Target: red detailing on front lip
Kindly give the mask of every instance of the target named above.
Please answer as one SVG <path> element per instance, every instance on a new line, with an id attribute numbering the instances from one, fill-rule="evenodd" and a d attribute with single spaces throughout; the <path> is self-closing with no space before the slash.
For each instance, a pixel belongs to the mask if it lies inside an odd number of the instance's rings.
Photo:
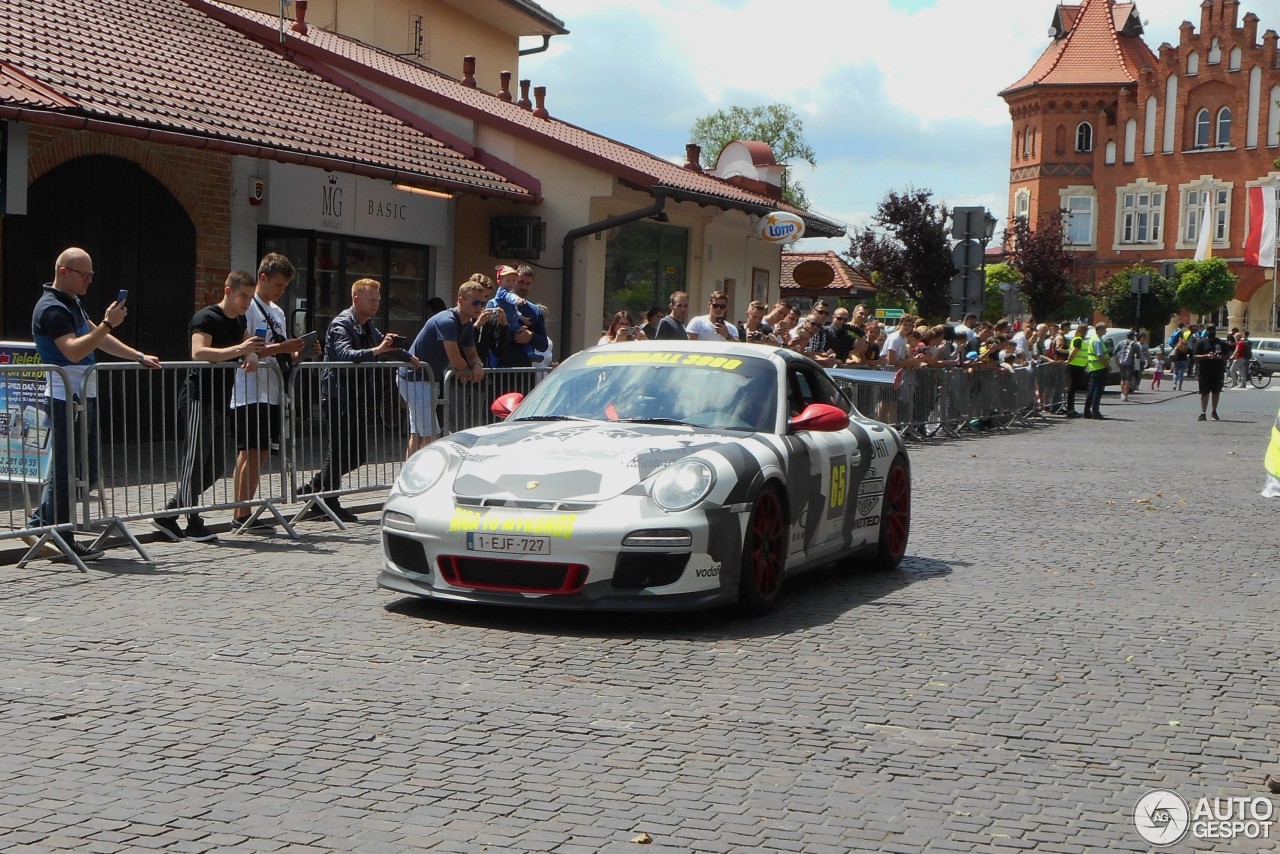
<path id="1" fill-rule="evenodd" d="M 440 555 L 437 560 L 441 577 L 452 586 L 472 589 L 519 593 L 568 594 L 579 592 L 587 580 L 589 567 L 578 564 L 530 562 L 468 556 Z"/>

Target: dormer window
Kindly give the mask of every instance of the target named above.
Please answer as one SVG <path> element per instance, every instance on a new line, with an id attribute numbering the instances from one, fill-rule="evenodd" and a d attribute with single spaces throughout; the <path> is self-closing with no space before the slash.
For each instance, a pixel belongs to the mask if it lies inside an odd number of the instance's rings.
<path id="1" fill-rule="evenodd" d="M 1222 107 L 1217 114 L 1216 144 L 1221 147 L 1229 146 L 1231 133 L 1232 111 L 1227 107 Z"/>
<path id="2" fill-rule="evenodd" d="M 1203 108 L 1196 113 L 1194 148 L 1207 148 L 1210 142 L 1211 118 L 1209 110 Z"/>
<path id="3" fill-rule="evenodd" d="M 1076 141 L 1075 150 L 1078 152 L 1090 152 L 1093 148 L 1093 131 L 1091 125 L 1087 122 L 1081 122 L 1076 129 Z"/>

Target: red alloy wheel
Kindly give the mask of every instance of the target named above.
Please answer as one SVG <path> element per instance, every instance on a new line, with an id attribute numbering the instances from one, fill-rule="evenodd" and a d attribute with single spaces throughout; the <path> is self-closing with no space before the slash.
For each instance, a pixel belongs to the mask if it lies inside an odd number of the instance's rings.
<path id="1" fill-rule="evenodd" d="M 906 465 L 900 460 L 895 460 L 888 477 L 882 509 L 881 558 L 895 568 L 905 554 L 910 530 L 911 489 L 909 476 Z"/>
<path id="2" fill-rule="evenodd" d="M 781 587 L 785 558 L 785 520 L 782 506 L 775 489 L 765 489 L 757 499 L 750 521 L 744 550 L 742 594 L 742 603 L 747 609 L 758 612 L 766 611 L 777 597 Z"/>

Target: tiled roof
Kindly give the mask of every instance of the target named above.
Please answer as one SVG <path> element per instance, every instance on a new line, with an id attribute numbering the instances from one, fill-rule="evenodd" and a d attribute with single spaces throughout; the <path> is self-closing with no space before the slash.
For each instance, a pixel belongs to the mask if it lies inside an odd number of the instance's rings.
<path id="1" fill-rule="evenodd" d="M 74 106 L 73 102 L 48 89 L 0 60 L 0 103 L 8 103 L 28 107 L 47 109 L 69 108 Z"/>
<path id="2" fill-rule="evenodd" d="M 1120 85 L 1136 82 L 1143 67 L 1157 67 L 1157 58 L 1139 35 L 1124 35 L 1122 31 L 1134 10 L 1133 4 L 1115 4 L 1113 0 L 1086 0 L 1078 7 L 1060 6 L 1054 21 L 1063 27 L 1065 34 L 1055 38 L 1024 77 L 1000 93 L 1003 97 L 1034 86 Z"/>
<path id="3" fill-rule="evenodd" d="M 490 126 L 589 164 L 644 190 L 666 189 L 673 198 L 682 198 L 760 213 L 780 208 L 803 216 L 810 236 L 838 236 L 844 234 L 844 225 L 749 191 L 712 176 L 688 170 L 669 161 L 553 117 L 547 120 L 481 89 L 470 87 L 451 77 L 338 34 L 310 27 L 305 37 L 289 30 L 286 45 L 300 57 L 310 58 L 312 70 L 323 73 L 317 62 L 342 74 L 368 80 L 483 125 Z M 277 37 L 279 18 L 214 0 L 187 1 L 253 36 L 265 40 Z"/>
<path id="4" fill-rule="evenodd" d="M 828 250 L 824 252 L 783 252 L 781 258 L 780 289 L 784 292 L 797 290 L 854 296 L 870 296 L 878 290 L 862 275 L 855 270 L 834 251 Z M 796 282 L 794 276 L 796 268 L 802 263 L 812 261 L 825 264 L 831 268 L 833 275 L 832 281 L 827 285 L 819 289 L 802 286 Z"/>
<path id="5" fill-rule="evenodd" d="M 421 186 L 531 201 L 538 197 L 536 185 L 530 188 L 474 161 L 391 114 L 359 98 L 185 3 L 172 0 L 28 0 L 5 3 L 0 23 L 0 54 L 14 69 L 57 95 L 33 103 L 30 87 L 15 87 L 11 75 L 0 79 L 0 117 L 68 127 L 88 127 L 110 133 L 129 125 L 130 132 L 166 141 L 374 175 Z"/>

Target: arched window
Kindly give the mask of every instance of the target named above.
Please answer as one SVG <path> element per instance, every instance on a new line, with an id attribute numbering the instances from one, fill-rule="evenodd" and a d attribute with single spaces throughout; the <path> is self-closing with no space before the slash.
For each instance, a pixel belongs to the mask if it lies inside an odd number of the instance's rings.
<path id="1" fill-rule="evenodd" d="M 1036 145 L 1036 133 L 1034 127 L 1029 130 L 1030 141 L 1029 146 L 1029 152 L 1030 156 L 1034 157 L 1036 152 L 1035 143 Z"/>
<path id="2" fill-rule="evenodd" d="M 1198 52 L 1192 51 L 1189 55 L 1187 61 L 1187 70 L 1186 72 L 1188 76 L 1194 76 L 1198 74 L 1199 58 Z"/>
<path id="3" fill-rule="evenodd" d="M 1196 115 L 1194 148 L 1203 148 L 1208 147 L 1210 139 L 1211 120 L 1209 110 L 1202 108 Z"/>
<path id="4" fill-rule="evenodd" d="M 1208 51 L 1207 62 L 1211 65 L 1221 63 L 1221 51 L 1220 40 L 1218 37 L 1214 37 L 1211 42 L 1209 53 Z"/>
<path id="5" fill-rule="evenodd" d="M 1091 125 L 1087 122 L 1081 122 L 1076 129 L 1076 145 L 1075 147 L 1077 152 L 1088 152 L 1092 151 L 1093 145 L 1093 133 Z"/>
<path id="6" fill-rule="evenodd" d="M 1226 146 L 1230 145 L 1232 113 L 1229 107 L 1222 107 L 1217 113 L 1216 144 L 1219 146 Z"/>

